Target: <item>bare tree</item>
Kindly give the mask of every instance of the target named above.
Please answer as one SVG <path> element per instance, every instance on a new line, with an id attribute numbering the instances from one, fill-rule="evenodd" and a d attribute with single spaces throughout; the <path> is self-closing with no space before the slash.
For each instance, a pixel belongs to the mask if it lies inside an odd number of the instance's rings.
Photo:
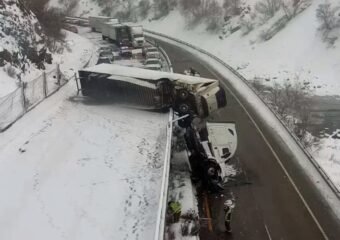
<path id="1" fill-rule="evenodd" d="M 340 20 L 336 18 L 336 13 L 339 9 L 339 7 L 332 7 L 332 6 L 329 2 L 325 2 L 327 3 L 320 4 L 317 9 L 316 12 L 317 19 L 319 20 L 320 24 L 319 31 L 321 31 L 325 40 L 327 39 L 329 34 L 334 28 L 339 27 L 340 23 Z"/>
<path id="2" fill-rule="evenodd" d="M 280 9 L 281 3 L 280 5 L 280 0 L 261 0 L 260 2 L 256 3 L 255 8 L 257 11 L 259 13 L 264 16 L 265 21 L 266 20 L 274 16 L 276 12 Z"/>
<path id="3" fill-rule="evenodd" d="M 149 0 L 141 0 L 138 5 L 139 15 L 139 16 L 142 20 L 146 18 L 148 16 L 150 8 L 151 8 L 151 5 Z"/>
<path id="4" fill-rule="evenodd" d="M 224 0 L 223 7 L 227 16 L 232 16 L 239 15 L 241 13 L 241 9 L 240 4 L 241 4 L 241 0 Z"/>
<path id="5" fill-rule="evenodd" d="M 311 0 L 280 0 L 281 6 L 286 16 L 289 20 L 294 17 L 299 13 L 305 9 L 311 4 Z"/>
<path id="6" fill-rule="evenodd" d="M 170 1 L 168 0 L 154 0 L 155 16 L 156 19 L 167 15 L 169 14 L 171 8 L 170 7 Z"/>

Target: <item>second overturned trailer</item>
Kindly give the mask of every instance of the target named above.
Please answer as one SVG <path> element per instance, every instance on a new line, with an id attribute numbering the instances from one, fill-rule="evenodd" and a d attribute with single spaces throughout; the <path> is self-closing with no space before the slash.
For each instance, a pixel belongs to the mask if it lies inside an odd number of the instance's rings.
<path id="1" fill-rule="evenodd" d="M 108 98 L 120 103 L 135 105 L 143 108 L 160 109 L 171 107 L 181 115 L 188 114 L 204 117 L 209 116 L 211 112 L 226 106 L 226 96 L 224 91 L 219 85 L 217 80 L 172 73 L 148 70 L 139 68 L 130 67 L 108 64 L 102 64 L 79 71 L 79 76 L 82 94 L 86 96 L 104 98 Z"/>

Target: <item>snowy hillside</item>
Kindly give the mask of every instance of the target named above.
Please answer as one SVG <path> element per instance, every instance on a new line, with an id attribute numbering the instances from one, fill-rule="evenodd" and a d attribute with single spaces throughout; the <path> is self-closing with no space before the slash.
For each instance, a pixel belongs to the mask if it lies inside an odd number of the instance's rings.
<path id="1" fill-rule="evenodd" d="M 209 1 L 206 8 L 194 5 L 195 1 L 187 1 L 177 0 L 169 1 L 157 0 L 151 1 L 147 0 L 139 1 L 118 1 L 80 0 L 72 13 L 72 15 L 86 17 L 92 15 L 107 15 L 127 18 L 131 20 L 139 20 L 146 28 L 170 35 L 192 43 L 211 52 L 224 60 L 240 72 L 249 80 L 256 80 L 263 84 L 285 83 L 295 81 L 300 81 L 311 86 L 315 93 L 321 95 L 335 95 L 340 93 L 340 83 L 337 77 L 340 73 L 340 59 L 339 40 L 340 34 L 332 35 L 333 31 L 325 37 L 325 32 L 319 30 L 322 23 L 317 17 L 317 10 L 324 1 L 318 0 L 303 0 L 297 1 L 273 0 L 269 2 L 278 2 L 277 6 L 271 13 L 268 9 L 257 5 L 266 2 L 261 0 L 241 0 L 237 1 L 223 0 Z M 340 5 L 340 0 L 332 0 L 329 11 L 334 15 L 334 26 L 337 31 L 340 25 L 339 12 L 336 7 Z M 51 0 L 51 6 L 58 6 L 66 9 L 68 5 L 58 0 Z M 238 2 L 236 8 L 231 2 Z M 292 2 L 297 2 L 296 7 Z M 207 31 L 209 27 L 214 29 Z M 166 5 L 172 6 L 162 7 Z"/>
<path id="2" fill-rule="evenodd" d="M 16 84 L 19 79 L 35 76 L 40 73 L 40 69 L 44 69 L 46 64 L 52 63 L 51 55 L 48 52 L 46 45 L 45 36 L 42 32 L 41 27 L 37 19 L 31 12 L 27 10 L 23 4 L 16 0 L 12 1 L 5 0 L 0 2 L 0 74 L 1 78 L 0 83 L 0 96 L 12 91 L 17 87 Z"/>
<path id="3" fill-rule="evenodd" d="M 191 43 L 209 51 L 224 60 L 240 72 L 249 80 L 258 79 L 265 84 L 277 82 L 282 83 L 288 80 L 298 79 L 305 82 L 310 82 L 312 86 L 317 94 L 326 95 L 340 94 L 340 82 L 338 77 L 340 74 L 340 41 L 336 42 L 334 47 L 330 47 L 322 41 L 321 35 L 318 31 L 319 24 L 316 17 L 316 10 L 320 1 L 315 0 L 310 7 L 298 15 L 292 20 L 279 32 L 271 39 L 267 41 L 261 40 L 261 33 L 268 27 L 269 23 L 256 28 L 248 34 L 244 36 L 241 30 L 221 39 L 221 34 L 213 34 L 206 32 L 204 24 L 192 29 L 186 28 L 185 20 L 179 11 L 173 11 L 167 16 L 160 20 L 151 22 L 147 21 L 142 22 L 146 28 L 172 36 Z"/>

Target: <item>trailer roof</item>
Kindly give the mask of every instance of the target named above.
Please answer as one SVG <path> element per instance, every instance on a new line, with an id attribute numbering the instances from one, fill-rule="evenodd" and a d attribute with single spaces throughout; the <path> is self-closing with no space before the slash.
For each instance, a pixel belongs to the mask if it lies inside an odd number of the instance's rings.
<path id="1" fill-rule="evenodd" d="M 177 81 L 184 82 L 188 84 L 211 83 L 215 82 L 218 80 L 199 77 L 197 77 L 181 74 L 165 72 L 150 70 L 140 68 L 132 67 L 121 66 L 116 64 L 103 64 L 105 63 L 97 65 L 81 70 L 82 71 L 94 72 L 99 73 L 128 77 L 143 79 L 147 80 L 151 80 L 168 79 L 172 81 Z"/>
<path id="2" fill-rule="evenodd" d="M 144 27 L 140 24 L 131 22 L 125 22 L 121 24 L 131 27 Z"/>

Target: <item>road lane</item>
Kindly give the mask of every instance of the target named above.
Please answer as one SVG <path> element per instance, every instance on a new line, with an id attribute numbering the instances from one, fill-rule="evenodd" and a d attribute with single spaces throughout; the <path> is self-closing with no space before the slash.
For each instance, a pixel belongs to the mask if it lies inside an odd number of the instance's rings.
<path id="1" fill-rule="evenodd" d="M 206 230 L 203 230 L 203 239 L 302 239 L 326 239 L 316 222 L 320 222 L 321 229 L 325 231 L 329 239 L 337 239 L 340 234 L 340 227 L 321 199 L 312 183 L 307 179 L 302 170 L 297 167 L 292 158 L 280 145 L 261 122 L 256 118 L 251 110 L 249 111 L 270 144 L 268 146 L 250 118 L 242 108 L 237 100 L 228 92 L 228 106 L 212 116 L 211 121 L 236 121 L 239 140 L 238 150 L 235 165 L 242 169 L 242 178 L 237 182 L 248 182 L 248 184 L 241 184 L 227 188 L 224 195 L 229 196 L 232 192 L 237 201 L 233 222 L 233 238 L 224 234 L 222 202 L 225 197 L 210 195 L 209 200 L 213 220 L 214 234 L 204 238 Z M 203 64 L 193 55 L 175 46 L 158 41 L 167 52 L 172 62 L 175 72 L 182 73 L 190 67 L 197 69 L 203 77 L 223 79 L 219 74 Z M 293 180 L 318 220 L 314 219 L 297 193 L 292 184 L 272 152 L 274 151 Z"/>

